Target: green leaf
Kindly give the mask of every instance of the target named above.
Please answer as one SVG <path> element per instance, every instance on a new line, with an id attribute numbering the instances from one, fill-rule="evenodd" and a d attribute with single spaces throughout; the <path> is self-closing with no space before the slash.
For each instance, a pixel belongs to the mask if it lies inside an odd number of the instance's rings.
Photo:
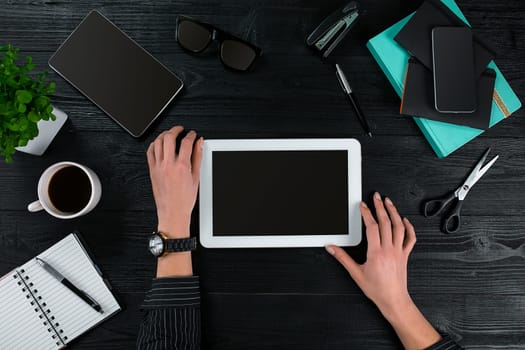
<path id="1" fill-rule="evenodd" d="M 18 83 L 12 76 L 8 76 L 6 81 L 7 85 L 13 88 L 17 88 L 19 84 Z"/>
<path id="2" fill-rule="evenodd" d="M 49 85 L 49 89 L 52 90 L 54 90 L 56 88 L 56 84 L 55 82 L 51 82 Z"/>
<path id="3" fill-rule="evenodd" d="M 30 140 L 38 136 L 39 132 L 38 128 L 36 123 L 31 123 L 28 125 L 28 129 L 25 131 L 27 132 L 29 136 L 29 140 Z"/>
<path id="4" fill-rule="evenodd" d="M 21 76 L 19 80 L 19 85 L 22 86 L 27 87 L 25 86 L 32 82 L 32 79 L 28 76 Z"/>
<path id="5" fill-rule="evenodd" d="M 18 120 L 18 125 L 19 131 L 23 131 L 22 132 L 26 130 L 29 124 L 29 120 L 28 119 L 25 115 L 21 115 Z"/>
<path id="6" fill-rule="evenodd" d="M 41 119 L 39 115 L 33 110 L 31 110 L 27 116 L 29 120 L 35 123 L 36 123 Z"/>
<path id="7" fill-rule="evenodd" d="M 25 104 L 21 103 L 19 103 L 17 108 L 18 112 L 23 113 L 25 113 L 27 109 Z"/>
<path id="8" fill-rule="evenodd" d="M 10 108 L 3 113 L 6 118 L 10 118 L 15 116 L 18 112 L 17 112 L 16 108 L 12 107 Z"/>
<path id="9" fill-rule="evenodd" d="M 42 95 L 37 98 L 36 99 L 34 102 L 35 106 L 40 110 L 42 111 L 45 110 L 50 103 L 50 99 L 46 96 Z"/>
<path id="10" fill-rule="evenodd" d="M 11 130 L 12 131 L 19 131 L 19 128 L 18 123 L 14 122 L 10 122 L 6 124 L 7 129 Z"/>
<path id="11" fill-rule="evenodd" d="M 17 90 L 16 93 L 16 97 L 19 103 L 27 104 L 32 101 L 33 96 L 30 91 L 24 90 Z"/>

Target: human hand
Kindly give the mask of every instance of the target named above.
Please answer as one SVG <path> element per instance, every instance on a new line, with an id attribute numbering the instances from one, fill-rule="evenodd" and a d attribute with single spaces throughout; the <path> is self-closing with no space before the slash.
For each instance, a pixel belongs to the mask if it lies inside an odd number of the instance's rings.
<path id="1" fill-rule="evenodd" d="M 177 153 L 176 146 L 176 139 L 183 130 L 183 126 L 176 126 L 169 130 L 162 132 L 150 145 L 147 151 L 147 156 L 154 198 L 157 210 L 158 222 L 158 229 L 170 238 L 183 238 L 188 237 L 192 210 L 196 202 L 199 183 L 202 155 L 203 137 L 195 142 L 197 135 L 195 131 L 190 131 L 183 139 Z"/>
<path id="2" fill-rule="evenodd" d="M 332 245 L 326 246 L 326 250 L 336 258 L 345 268 L 353 279 L 362 290 L 366 296 L 374 302 L 385 317 L 389 320 L 413 304 L 407 289 L 407 264 L 409 255 L 413 248 L 416 241 L 414 226 L 406 218 L 402 220 L 396 208 L 389 198 L 382 202 L 380 194 L 376 192 L 373 199 L 378 222 L 374 218 L 370 210 L 363 201 L 361 204 L 360 209 L 366 228 L 366 234 L 368 242 L 367 261 L 362 265 L 357 264 L 342 248 Z"/>

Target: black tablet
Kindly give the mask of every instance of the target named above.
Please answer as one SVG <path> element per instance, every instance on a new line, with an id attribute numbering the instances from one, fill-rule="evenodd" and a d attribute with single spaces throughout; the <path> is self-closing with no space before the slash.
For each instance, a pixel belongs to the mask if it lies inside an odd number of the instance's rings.
<path id="1" fill-rule="evenodd" d="M 87 97 L 134 137 L 140 137 L 173 99 L 184 85 L 181 80 L 98 11 L 91 11 L 49 60 L 49 66 Z"/>

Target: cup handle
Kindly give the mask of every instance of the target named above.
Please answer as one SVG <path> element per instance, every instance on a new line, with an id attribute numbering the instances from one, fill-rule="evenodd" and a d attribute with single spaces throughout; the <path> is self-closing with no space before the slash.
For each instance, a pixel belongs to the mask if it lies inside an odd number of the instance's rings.
<path id="1" fill-rule="evenodd" d="M 40 211 L 44 209 L 39 200 L 36 200 L 28 205 L 27 208 L 29 212 L 36 212 Z"/>

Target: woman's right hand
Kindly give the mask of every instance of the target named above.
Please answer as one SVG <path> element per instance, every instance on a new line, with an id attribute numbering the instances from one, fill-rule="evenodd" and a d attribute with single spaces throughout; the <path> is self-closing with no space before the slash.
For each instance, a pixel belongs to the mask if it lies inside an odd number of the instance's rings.
<path id="1" fill-rule="evenodd" d="M 369 209 L 363 201 L 360 208 L 365 225 L 368 243 L 367 260 L 362 266 L 358 264 L 342 249 L 333 245 L 326 246 L 326 250 L 336 258 L 346 269 L 352 278 L 368 297 L 376 304 L 383 315 L 392 325 L 404 346 L 408 350 L 414 350 L 425 349 L 439 341 L 442 337 L 427 320 L 413 302 L 408 292 L 407 283 L 407 266 L 408 258 L 415 244 L 416 240 L 414 227 L 406 218 L 402 219 L 392 201 L 388 197 L 383 202 L 380 195 L 376 192 L 373 199 L 377 218 L 377 222 Z"/>
<path id="2" fill-rule="evenodd" d="M 366 234 L 368 242 L 367 261 L 362 265 L 357 264 L 342 248 L 332 245 L 327 246 L 326 250 L 331 254 L 342 264 L 365 294 L 369 298 L 376 304 L 384 316 L 388 319 L 393 317 L 399 309 L 405 308 L 412 303 L 407 287 L 407 264 L 409 255 L 413 248 L 416 241 L 416 237 L 414 228 L 407 218 L 402 219 L 392 201 L 388 198 L 382 201 L 380 194 L 376 192 L 373 200 L 377 217 L 377 222 L 370 210 L 363 201 L 359 207 L 366 227 Z"/>

